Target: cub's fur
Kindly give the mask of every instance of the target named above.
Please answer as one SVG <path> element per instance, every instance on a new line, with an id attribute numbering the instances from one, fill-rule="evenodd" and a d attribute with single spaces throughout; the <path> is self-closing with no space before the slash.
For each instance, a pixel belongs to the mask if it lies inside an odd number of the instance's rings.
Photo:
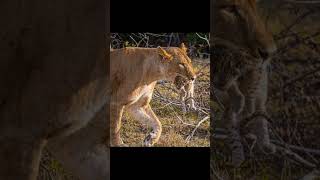
<path id="1" fill-rule="evenodd" d="M 258 13 L 255 0 L 220 0 L 214 2 L 213 17 L 213 30 L 212 47 L 214 83 L 213 86 L 218 89 L 218 93 L 226 108 L 224 115 L 225 126 L 228 128 L 230 135 L 228 141 L 232 151 L 232 161 L 235 166 L 239 166 L 244 159 L 244 154 L 242 145 L 240 141 L 241 137 L 239 132 L 240 128 L 240 120 L 254 115 L 258 115 L 251 121 L 254 125 L 253 132 L 257 138 L 258 145 L 263 151 L 274 152 L 274 146 L 270 144 L 266 118 L 265 119 L 266 109 L 265 105 L 267 97 L 267 69 L 269 62 L 269 57 L 275 52 L 276 48 L 272 35 L 266 28 Z"/>

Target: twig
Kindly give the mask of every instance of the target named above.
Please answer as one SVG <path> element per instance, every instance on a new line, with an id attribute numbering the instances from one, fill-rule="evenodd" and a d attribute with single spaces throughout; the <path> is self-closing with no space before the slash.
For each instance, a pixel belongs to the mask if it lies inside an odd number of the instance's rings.
<path id="1" fill-rule="evenodd" d="M 210 44 L 209 40 L 207 36 L 205 37 L 203 37 L 197 33 L 195 34 L 201 39 L 205 40 L 208 46 L 210 46 Z"/>
<path id="2" fill-rule="evenodd" d="M 223 178 L 219 176 L 215 170 L 214 170 L 212 166 L 211 169 L 211 171 L 215 177 L 219 180 L 225 180 Z M 210 165 L 211 166 L 211 162 Z"/>
<path id="3" fill-rule="evenodd" d="M 299 163 L 303 165 L 308 168 L 316 168 L 316 165 L 306 160 L 296 153 L 295 153 L 289 149 L 284 148 L 280 146 L 275 145 L 277 146 L 276 147 L 277 151 L 279 151 L 283 153 L 290 159 L 294 160 Z"/>
<path id="4" fill-rule="evenodd" d="M 304 73 L 301 75 L 293 79 L 286 82 L 283 86 L 283 88 L 287 87 L 287 86 L 296 82 L 302 80 L 306 77 L 313 74 L 318 72 L 319 70 L 320 72 L 320 65 L 319 67 L 309 72 Z"/>
<path id="5" fill-rule="evenodd" d="M 312 149 L 298 146 L 294 145 L 286 144 L 287 143 L 282 143 L 276 140 L 271 140 L 272 144 L 273 143 L 287 147 L 291 149 L 297 150 L 298 151 L 311 153 L 316 155 L 320 155 L 320 150 Z"/>
<path id="6" fill-rule="evenodd" d="M 277 144 L 275 144 L 276 148 L 278 152 L 282 152 L 285 155 L 290 159 L 291 159 L 308 168 L 313 168 L 317 167 L 315 164 L 310 162 L 306 160 L 296 153 L 289 149 L 290 148 L 298 150 L 300 150 L 301 152 L 302 148 L 300 147 L 299 147 L 291 145 L 282 145 L 284 144 L 280 142 L 275 140 L 271 140 L 272 143 L 277 142 Z M 228 137 L 227 135 L 214 133 L 213 136 L 213 138 L 223 140 L 227 139 Z M 318 153 L 318 150 L 314 150 L 303 148 L 305 150 L 307 150 L 312 153 L 313 152 Z M 285 147 L 282 147 L 283 146 Z"/>
<path id="7" fill-rule="evenodd" d="M 196 126 L 196 125 L 184 122 L 179 116 L 176 112 L 172 107 L 170 107 L 171 109 L 174 113 L 178 120 L 183 124 L 189 126 L 194 126 L 192 127 Z"/>
<path id="8" fill-rule="evenodd" d="M 201 121 L 200 120 L 196 126 L 193 130 L 191 134 L 187 136 L 189 137 L 186 138 L 187 143 L 189 143 L 191 139 L 194 135 L 194 134 L 198 128 L 199 128 L 202 123 L 211 118 L 209 117 L 211 116 L 208 116 L 204 117 Z"/>
<path id="9" fill-rule="evenodd" d="M 170 102 L 162 106 L 157 108 L 153 108 L 153 110 L 157 110 L 162 109 L 174 103 L 172 102 Z"/>
<path id="10" fill-rule="evenodd" d="M 301 178 L 300 180 L 313 180 L 320 177 L 320 171 L 318 170 L 314 170 L 312 171 L 306 175 Z"/>

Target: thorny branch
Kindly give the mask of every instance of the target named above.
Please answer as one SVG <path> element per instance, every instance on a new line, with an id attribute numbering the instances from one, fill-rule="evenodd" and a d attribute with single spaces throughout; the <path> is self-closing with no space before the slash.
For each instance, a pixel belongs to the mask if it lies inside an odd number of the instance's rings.
<path id="1" fill-rule="evenodd" d="M 194 37 L 196 40 L 193 39 L 192 41 L 188 40 L 188 36 L 182 33 L 111 33 L 111 42 L 110 44 L 111 48 L 115 49 L 133 46 L 136 47 L 143 47 L 154 48 L 158 46 L 168 47 L 171 46 L 178 46 L 182 42 L 188 42 L 187 46 L 189 46 L 189 54 L 192 56 L 202 57 L 204 55 L 209 56 L 209 33 L 195 33 Z M 196 49 L 195 46 L 199 46 Z"/>

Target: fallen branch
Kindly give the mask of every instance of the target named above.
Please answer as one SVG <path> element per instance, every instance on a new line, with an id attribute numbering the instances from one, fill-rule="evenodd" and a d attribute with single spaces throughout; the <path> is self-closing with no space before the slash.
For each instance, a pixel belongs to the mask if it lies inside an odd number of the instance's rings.
<path id="1" fill-rule="evenodd" d="M 306 160 L 296 153 L 291 150 L 292 149 L 303 151 L 301 150 L 307 151 L 311 153 L 316 153 L 317 155 L 320 151 L 297 146 L 286 144 L 284 144 L 280 142 L 275 140 L 271 140 L 272 143 L 277 142 L 274 144 L 277 150 L 277 152 L 279 152 L 281 153 L 290 159 L 295 161 L 304 166 L 308 168 L 316 168 L 317 166 L 317 165 Z M 228 138 L 228 135 L 215 133 L 211 136 L 215 139 L 224 140 Z M 248 135 L 247 137 L 249 137 Z"/>
<path id="2" fill-rule="evenodd" d="M 309 72 L 304 73 L 301 75 L 293 79 L 286 82 L 283 86 L 283 88 L 284 88 L 290 85 L 291 84 L 295 83 L 295 82 L 303 80 L 304 78 L 315 73 L 319 72 L 320 70 L 320 66 L 315 69 Z"/>
<path id="3" fill-rule="evenodd" d="M 277 146 L 275 146 L 278 152 L 280 151 L 282 153 L 290 159 L 295 161 L 308 168 L 316 168 L 316 165 L 306 160 L 296 153 L 292 151 L 289 149 L 279 146 L 275 145 Z"/>
<path id="4" fill-rule="evenodd" d="M 303 152 L 306 152 L 317 155 L 320 155 L 320 150 L 312 149 L 298 146 L 294 145 L 293 145 L 282 143 L 276 140 L 271 140 L 272 143 L 283 146 L 287 147 L 291 149 Z"/>
<path id="5" fill-rule="evenodd" d="M 199 128 L 202 123 L 211 118 L 209 117 L 211 116 L 208 116 L 204 117 L 201 121 L 200 120 L 196 126 L 193 130 L 191 134 L 187 136 L 189 137 L 186 138 L 187 143 L 189 143 L 191 139 L 194 135 L 194 134 L 198 128 Z"/>
<path id="6" fill-rule="evenodd" d="M 212 166 L 212 163 L 210 163 L 210 170 L 215 177 L 219 180 L 225 180 L 223 178 L 219 176 L 217 172 L 216 172 Z"/>
<path id="7" fill-rule="evenodd" d="M 320 177 L 320 171 L 318 170 L 314 170 L 312 171 L 306 175 L 301 178 L 300 180 L 313 180 Z"/>

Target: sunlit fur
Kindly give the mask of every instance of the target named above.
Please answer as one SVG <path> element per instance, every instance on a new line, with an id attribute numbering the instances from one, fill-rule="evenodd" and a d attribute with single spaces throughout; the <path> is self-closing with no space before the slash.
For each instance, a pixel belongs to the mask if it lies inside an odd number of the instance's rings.
<path id="1" fill-rule="evenodd" d="M 121 146 L 123 143 L 120 137 L 121 121 L 123 111 L 128 111 L 133 118 L 151 126 L 152 130 L 144 141 L 144 146 L 152 146 L 159 140 L 162 129 L 161 123 L 151 108 L 150 103 L 155 85 L 158 80 L 168 80 L 173 82 L 176 76 L 179 75 L 191 80 L 196 78 L 192 65 L 191 60 L 187 55 L 183 44 L 180 48 L 176 47 L 162 48 L 126 48 L 112 51 L 110 56 L 111 74 L 111 91 L 110 95 L 111 99 L 110 110 L 111 130 L 111 146 Z"/>

